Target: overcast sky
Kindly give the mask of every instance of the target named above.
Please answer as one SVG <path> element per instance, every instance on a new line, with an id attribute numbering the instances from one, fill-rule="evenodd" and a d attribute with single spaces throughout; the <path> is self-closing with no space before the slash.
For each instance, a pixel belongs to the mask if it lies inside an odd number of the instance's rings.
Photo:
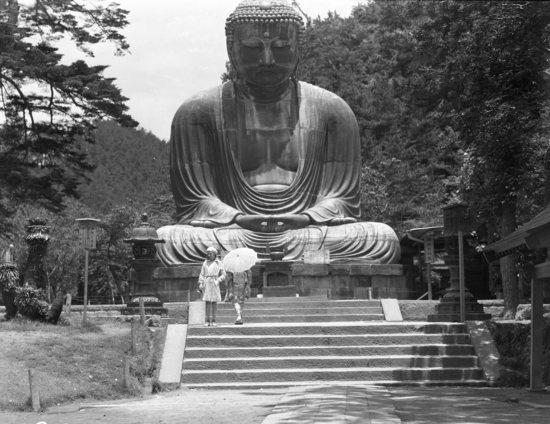
<path id="1" fill-rule="evenodd" d="M 124 32 L 131 46 L 131 54 L 121 57 L 114 57 L 112 46 L 106 45 L 96 50 L 95 63 L 111 66 L 105 72 L 105 76 L 117 78 L 116 84 L 129 99 L 130 112 L 143 128 L 168 141 L 172 117 L 182 101 L 198 91 L 218 85 L 227 59 L 224 29 L 226 17 L 235 9 L 240 0 L 114 0 L 129 12 L 129 24 Z M 303 11 L 310 17 L 326 17 L 329 11 L 335 11 L 342 16 L 348 16 L 354 6 L 363 1 L 357 0 L 297 0 Z"/>

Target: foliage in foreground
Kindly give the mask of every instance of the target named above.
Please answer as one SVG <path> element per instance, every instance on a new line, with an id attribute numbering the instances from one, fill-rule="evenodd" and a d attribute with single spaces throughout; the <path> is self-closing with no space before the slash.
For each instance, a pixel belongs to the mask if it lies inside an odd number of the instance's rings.
<path id="1" fill-rule="evenodd" d="M 496 383 L 497 386 L 510 387 L 524 387 L 529 385 L 530 361 L 530 324 L 518 322 L 505 322 L 488 321 L 487 323 L 500 355 L 501 376 Z M 550 319 L 546 319 L 543 336 L 542 381 L 544 385 L 550 385 Z"/>

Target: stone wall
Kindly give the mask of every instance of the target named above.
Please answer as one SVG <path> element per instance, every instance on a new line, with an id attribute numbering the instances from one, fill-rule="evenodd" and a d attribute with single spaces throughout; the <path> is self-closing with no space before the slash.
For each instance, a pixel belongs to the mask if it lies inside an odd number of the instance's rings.
<path id="1" fill-rule="evenodd" d="M 403 273 L 402 265 L 357 264 L 350 263 L 344 264 L 333 263 L 329 264 L 310 264 L 296 263 L 291 266 L 293 279 L 301 296 L 325 296 L 335 299 L 343 299 L 347 298 L 366 299 L 370 296 L 374 299 L 387 298 L 408 299 L 415 293 L 411 288 L 407 287 L 407 281 Z"/>
<path id="2" fill-rule="evenodd" d="M 413 288 L 407 287 L 407 282 L 401 265 L 357 264 L 305 264 L 301 262 L 288 263 L 288 271 L 291 275 L 292 284 L 296 286 L 296 293 L 301 296 L 318 296 L 336 299 L 349 299 L 353 298 L 368 299 L 369 295 L 374 299 L 385 298 L 409 299 L 414 297 L 415 293 Z M 201 264 L 172 267 L 159 267 L 154 270 L 151 282 L 141 282 L 135 292 L 156 294 L 165 302 L 179 302 L 198 299 L 200 295 L 197 290 Z M 252 268 L 253 275 L 252 296 L 262 293 L 264 265 L 259 264 Z"/>

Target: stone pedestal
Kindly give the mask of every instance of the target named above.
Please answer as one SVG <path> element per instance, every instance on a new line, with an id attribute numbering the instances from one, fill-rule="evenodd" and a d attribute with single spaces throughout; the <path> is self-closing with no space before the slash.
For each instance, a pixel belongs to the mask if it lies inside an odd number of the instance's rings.
<path id="1" fill-rule="evenodd" d="M 157 293 L 156 286 L 153 282 L 154 271 L 161 265 L 159 260 L 147 258 L 135 258 L 132 262 L 132 267 L 133 269 L 131 281 L 131 295 L 147 294 L 152 295 L 161 295 Z"/>
<path id="2" fill-rule="evenodd" d="M 408 299 L 415 293 L 407 287 L 402 265 L 393 264 L 367 264 L 359 262 L 320 264 L 306 264 L 297 262 L 292 265 L 292 277 L 297 289 L 297 293 L 301 296 L 323 296 L 334 299 L 354 299 L 385 298 Z"/>
<path id="3" fill-rule="evenodd" d="M 402 265 L 389 265 L 352 263 L 342 264 L 335 263 L 327 264 L 305 264 L 301 262 L 282 262 L 277 264 L 273 261 L 260 263 L 252 268 L 253 280 L 251 296 L 255 297 L 259 292 L 265 297 L 295 296 L 306 297 L 312 296 L 336 299 L 378 299 L 382 298 L 411 299 L 415 294 L 414 289 L 407 287 Z M 190 264 L 176 267 L 158 267 L 154 269 L 151 281 L 142 283 L 141 287 L 148 292 L 158 294 L 164 302 L 192 302 L 201 298 L 198 292 L 198 279 L 202 264 Z M 265 277 L 268 286 L 264 286 L 264 267 L 268 263 L 268 271 L 277 271 L 277 273 L 268 273 Z M 222 297 L 224 288 L 222 284 Z"/>
<path id="4" fill-rule="evenodd" d="M 263 271 L 262 276 L 262 293 L 264 297 L 287 297 L 296 295 L 296 286 L 293 282 L 291 266 L 291 262 L 279 261 L 267 261 L 262 264 Z"/>
<path id="5" fill-rule="evenodd" d="M 155 269 L 151 283 L 165 302 L 183 302 L 201 300 L 201 295 L 198 289 L 198 279 L 202 268 L 202 264 L 191 264 L 174 267 L 159 267 Z"/>
<path id="6" fill-rule="evenodd" d="M 460 290 L 451 288 L 445 291 L 445 295 L 440 299 L 440 303 L 436 307 L 436 314 L 430 315 L 428 317 L 428 321 L 433 322 L 460 322 Z M 483 306 L 473 297 L 469 291 L 465 291 L 465 321 L 474 321 L 487 320 L 491 319 L 491 315 L 484 312 Z"/>
<path id="7" fill-rule="evenodd" d="M 189 308 L 188 325 L 201 325 L 205 323 L 205 302 L 197 300 L 189 303 Z"/>

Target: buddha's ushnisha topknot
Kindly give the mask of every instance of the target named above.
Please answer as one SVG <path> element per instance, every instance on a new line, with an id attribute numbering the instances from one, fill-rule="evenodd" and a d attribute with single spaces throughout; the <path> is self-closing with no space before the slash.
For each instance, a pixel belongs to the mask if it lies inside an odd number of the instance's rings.
<path id="1" fill-rule="evenodd" d="M 303 19 L 299 12 L 294 8 L 285 0 L 245 0 L 238 4 L 234 12 L 230 14 L 226 21 L 225 30 L 228 44 L 231 45 L 233 40 L 234 25 L 242 23 L 255 23 L 253 22 L 266 23 L 286 22 L 296 24 L 299 28 L 299 41 L 302 40 L 305 29 Z"/>

